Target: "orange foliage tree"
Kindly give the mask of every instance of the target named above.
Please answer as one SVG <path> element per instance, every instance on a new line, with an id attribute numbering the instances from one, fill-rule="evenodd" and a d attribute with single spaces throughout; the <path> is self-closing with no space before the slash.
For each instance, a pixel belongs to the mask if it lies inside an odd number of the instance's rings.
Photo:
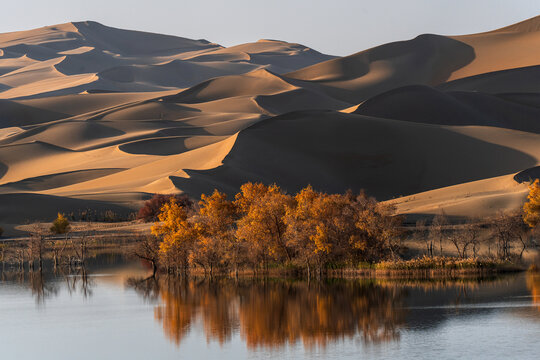
<path id="1" fill-rule="evenodd" d="M 250 260 L 255 265 L 262 264 L 267 266 L 270 259 L 280 260 L 285 259 L 288 261 L 292 260 L 291 251 L 287 245 L 285 236 L 286 226 L 284 221 L 284 217 L 287 211 L 293 204 L 293 198 L 285 193 L 276 185 L 267 186 L 260 183 L 247 183 L 241 186 L 240 192 L 236 196 L 235 203 L 239 210 L 240 218 L 237 224 L 237 229 L 236 236 L 240 239 L 245 240 L 249 247 Z"/>
<path id="2" fill-rule="evenodd" d="M 188 220 L 188 216 L 183 206 L 179 205 L 175 197 L 171 197 L 169 201 L 162 206 L 160 214 L 158 216 L 159 221 L 154 224 L 151 229 L 152 234 L 161 238 L 160 251 L 163 256 L 163 261 L 168 271 L 175 271 L 177 272 L 181 269 L 187 270 L 188 264 L 188 257 L 196 236 L 196 232 L 194 227 Z"/>
<path id="3" fill-rule="evenodd" d="M 350 242 L 355 231 L 355 225 L 352 212 L 348 207 L 347 199 L 341 195 L 329 195 L 315 191 L 309 186 L 302 190 L 295 196 L 296 206 L 289 208 L 285 218 L 287 226 L 287 237 L 292 248 L 296 249 L 296 257 L 305 263 L 309 275 L 312 265 L 316 266 L 319 271 L 330 261 L 344 256 L 348 251 Z"/>
<path id="4" fill-rule="evenodd" d="M 202 266 L 205 270 L 209 269 L 212 275 L 213 269 L 218 266 L 233 265 L 236 271 L 241 263 L 244 250 L 243 242 L 235 237 L 235 227 L 237 216 L 236 206 L 232 202 L 227 200 L 227 195 L 216 190 L 209 196 L 203 194 L 199 203 L 200 208 L 199 213 L 195 218 L 194 222 L 197 238 L 191 257 L 192 261 Z"/>
<path id="5" fill-rule="evenodd" d="M 528 195 L 528 201 L 524 205 L 523 209 L 524 213 L 523 219 L 527 225 L 528 225 L 532 228 L 534 228 L 540 224 L 540 180 L 536 179 L 529 187 L 530 191 Z"/>
<path id="6" fill-rule="evenodd" d="M 160 208 L 159 220 L 152 228 L 152 233 L 160 239 L 160 263 L 170 271 L 177 272 L 191 265 L 199 266 L 212 274 L 214 269 L 238 271 L 241 266 L 249 265 L 255 270 L 261 267 L 267 269 L 271 262 L 294 264 L 307 267 L 308 273 L 315 269 L 320 273 L 331 263 L 353 265 L 359 261 L 376 261 L 393 254 L 396 248 L 395 241 L 400 235 L 401 218 L 394 215 L 394 207 L 381 204 L 362 193 L 356 196 L 350 192 L 343 194 L 327 194 L 316 191 L 309 185 L 294 196 L 288 195 L 277 185 L 265 185 L 261 183 L 245 183 L 233 201 L 229 201 L 224 193 L 215 190 L 212 195 L 202 195 L 198 210 L 189 218 L 184 206 L 173 197 Z"/>

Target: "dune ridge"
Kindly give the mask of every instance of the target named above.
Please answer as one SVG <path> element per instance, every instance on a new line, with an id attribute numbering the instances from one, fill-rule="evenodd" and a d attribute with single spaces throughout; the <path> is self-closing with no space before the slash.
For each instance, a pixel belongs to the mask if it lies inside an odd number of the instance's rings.
<path id="1" fill-rule="evenodd" d="M 215 188 L 233 194 L 244 181 L 275 182 L 291 193 L 309 184 L 320 190 L 331 192 L 364 189 L 378 199 L 391 202 L 412 219 L 441 212 L 458 217 L 485 216 L 519 207 L 527 192 L 526 176 L 535 176 L 540 160 L 540 16 L 496 31 L 462 36 L 420 35 L 414 39 L 386 44 L 343 57 L 327 55 L 302 45 L 275 40 L 262 40 L 226 48 L 213 42 L 113 28 L 91 21 L 62 24 L 31 30 L 0 34 L 0 226 L 34 219 L 49 220 L 58 211 L 75 211 L 92 207 L 129 213 L 154 193 L 185 193 L 196 197 Z M 27 212 L 19 202 L 42 204 Z"/>

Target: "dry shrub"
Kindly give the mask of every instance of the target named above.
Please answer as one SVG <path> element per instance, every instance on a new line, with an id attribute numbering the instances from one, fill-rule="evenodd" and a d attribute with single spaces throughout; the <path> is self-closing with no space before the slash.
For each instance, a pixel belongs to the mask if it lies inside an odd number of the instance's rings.
<path id="1" fill-rule="evenodd" d="M 184 194 L 178 195 L 167 195 L 155 194 L 151 199 L 147 200 L 143 206 L 139 211 L 136 217 L 137 219 L 142 220 L 146 222 L 153 222 L 158 221 L 158 216 L 160 212 L 163 205 L 167 203 L 173 196 L 178 204 L 187 210 L 193 209 L 193 202 L 188 196 Z"/>

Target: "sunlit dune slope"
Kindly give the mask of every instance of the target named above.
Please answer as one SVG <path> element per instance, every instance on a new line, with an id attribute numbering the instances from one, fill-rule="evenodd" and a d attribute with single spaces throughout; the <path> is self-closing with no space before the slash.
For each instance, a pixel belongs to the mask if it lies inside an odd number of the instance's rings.
<path id="1" fill-rule="evenodd" d="M 54 218 L 56 211 L 76 212 L 82 209 L 111 210 L 126 215 L 155 193 L 186 193 L 195 197 L 217 188 L 233 195 L 244 181 L 275 182 L 291 193 L 309 184 L 320 190 L 331 192 L 364 189 L 376 198 L 396 203 L 399 211 L 413 218 L 445 211 L 454 217 L 489 216 L 500 210 L 518 209 L 526 195 L 528 179 L 536 174 L 540 156 L 540 18 L 535 18 L 491 32 L 463 36 L 421 35 L 411 40 L 386 44 L 344 57 L 326 55 L 302 45 L 275 40 L 261 40 L 228 48 L 206 41 L 113 28 L 93 22 L 70 23 L 0 35 L 0 224 L 15 224 L 29 220 Z"/>

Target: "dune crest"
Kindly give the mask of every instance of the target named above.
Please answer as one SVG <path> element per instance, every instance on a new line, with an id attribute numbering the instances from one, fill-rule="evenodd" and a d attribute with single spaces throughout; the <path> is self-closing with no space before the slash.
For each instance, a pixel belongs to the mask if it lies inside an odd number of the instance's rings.
<path id="1" fill-rule="evenodd" d="M 309 184 L 319 190 L 330 192 L 363 189 L 380 200 L 391 202 L 411 219 L 443 211 L 456 217 L 489 216 L 500 210 L 518 209 L 526 194 L 528 178 L 538 173 L 540 158 L 540 16 L 496 31 L 462 36 L 422 35 L 410 40 L 386 44 L 343 57 L 330 56 L 299 44 L 267 39 L 226 47 L 208 41 L 113 28 L 91 21 L 68 23 L 31 30 L 0 34 L 0 224 L 13 224 L 27 220 L 49 220 L 58 211 L 75 211 L 92 207 L 129 213 L 154 193 L 186 193 L 194 197 L 218 189 L 233 194 L 245 181 L 275 182 L 291 193 Z M 36 204 L 30 211 L 23 210 L 22 203 Z"/>

